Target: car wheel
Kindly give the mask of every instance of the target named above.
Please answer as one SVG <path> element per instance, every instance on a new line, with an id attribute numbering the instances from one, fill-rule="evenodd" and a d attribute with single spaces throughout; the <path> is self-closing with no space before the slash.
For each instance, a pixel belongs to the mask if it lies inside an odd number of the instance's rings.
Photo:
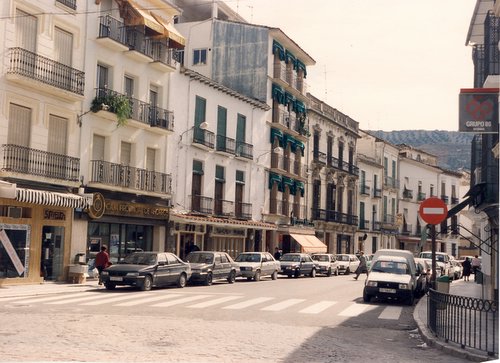
<path id="1" fill-rule="evenodd" d="M 300 276 L 300 270 L 298 269 L 296 269 L 294 273 L 294 277 L 297 278 Z"/>
<path id="2" fill-rule="evenodd" d="M 330 267 L 327 272 L 327 276 L 330 277 L 332 274 L 332 270 Z"/>
<path id="3" fill-rule="evenodd" d="M 364 292 L 363 295 L 363 301 L 367 303 L 369 303 L 371 300 L 371 295 L 369 295 Z"/>
<path id="4" fill-rule="evenodd" d="M 278 276 L 278 275 L 277 271 L 274 271 L 271 276 L 272 280 L 277 280 Z"/>
<path id="5" fill-rule="evenodd" d="M 344 275 L 349 275 L 350 274 L 350 270 L 349 267 L 345 270 Z"/>
<path id="6" fill-rule="evenodd" d="M 207 273 L 204 283 L 207 287 L 208 286 L 212 285 L 213 280 L 212 273 L 210 272 L 208 273 Z"/>
<path id="7" fill-rule="evenodd" d="M 247 277 L 247 280 L 250 281 L 254 278 L 251 277 Z"/>
<path id="8" fill-rule="evenodd" d="M 254 278 L 255 281 L 260 281 L 261 275 L 261 271 L 256 271 Z"/>
<path id="9" fill-rule="evenodd" d="M 227 281 L 231 284 L 235 282 L 235 276 L 236 274 L 234 270 L 232 270 L 229 275 Z"/>
<path id="10" fill-rule="evenodd" d="M 287 277 L 290 278 L 293 276 L 290 274 L 288 274 Z"/>
<path id="11" fill-rule="evenodd" d="M 180 288 L 184 288 L 186 286 L 187 282 L 187 278 L 186 274 L 182 273 L 181 274 L 177 282 L 177 287 Z"/>
<path id="12" fill-rule="evenodd" d="M 112 283 L 106 283 L 104 284 L 106 289 L 109 290 L 114 290 L 116 286 L 116 284 Z"/>
<path id="13" fill-rule="evenodd" d="M 315 278 L 316 276 L 316 270 L 317 269 L 313 268 L 310 274 L 311 279 L 312 278 Z"/>
<path id="14" fill-rule="evenodd" d="M 152 286 L 152 280 L 151 276 L 147 275 L 149 276 L 145 276 L 144 280 L 140 288 L 141 288 L 142 291 L 147 291 L 151 290 Z"/>

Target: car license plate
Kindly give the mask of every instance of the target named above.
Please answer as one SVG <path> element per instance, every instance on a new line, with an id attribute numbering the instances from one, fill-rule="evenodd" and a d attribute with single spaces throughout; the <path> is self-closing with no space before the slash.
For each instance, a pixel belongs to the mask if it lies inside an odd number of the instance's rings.
<path id="1" fill-rule="evenodd" d="M 394 294 L 396 293 L 396 289 L 382 288 L 380 288 L 379 291 L 383 293 L 389 293 Z"/>
<path id="2" fill-rule="evenodd" d="M 123 278 L 121 277 L 115 277 L 111 276 L 110 279 L 110 281 L 123 281 Z"/>

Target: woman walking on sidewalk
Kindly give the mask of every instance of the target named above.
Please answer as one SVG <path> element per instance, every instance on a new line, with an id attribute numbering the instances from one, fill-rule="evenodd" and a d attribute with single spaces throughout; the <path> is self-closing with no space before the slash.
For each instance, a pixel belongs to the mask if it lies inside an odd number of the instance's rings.
<path id="1" fill-rule="evenodd" d="M 470 259 L 467 256 L 463 262 L 462 261 L 463 271 L 463 275 L 464 281 L 469 281 L 469 275 L 470 277 L 472 267 Z"/>

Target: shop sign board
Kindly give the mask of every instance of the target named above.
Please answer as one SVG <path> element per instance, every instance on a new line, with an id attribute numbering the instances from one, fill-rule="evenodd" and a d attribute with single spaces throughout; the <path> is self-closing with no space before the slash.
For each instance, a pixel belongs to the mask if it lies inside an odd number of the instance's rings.
<path id="1" fill-rule="evenodd" d="M 459 132 L 482 133 L 498 133 L 499 129 L 499 88 L 473 88 L 471 89 L 461 89 L 459 97 Z"/>
<path id="2" fill-rule="evenodd" d="M 4 247 L 11 260 L 19 275 L 20 276 L 24 273 L 25 269 L 14 248 L 12 244 L 5 231 L 4 229 L 0 230 L 0 241 Z"/>
<path id="3" fill-rule="evenodd" d="M 419 214 L 422 219 L 427 223 L 433 225 L 439 224 L 444 221 L 447 217 L 448 211 L 445 202 L 440 199 L 436 197 L 428 198 L 421 202 L 419 210 Z"/>

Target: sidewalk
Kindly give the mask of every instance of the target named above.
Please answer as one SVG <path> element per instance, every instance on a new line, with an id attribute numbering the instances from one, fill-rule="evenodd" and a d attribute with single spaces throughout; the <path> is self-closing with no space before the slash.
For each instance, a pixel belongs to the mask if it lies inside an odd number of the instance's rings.
<path id="1" fill-rule="evenodd" d="M 462 349 L 459 345 L 451 342 L 446 343 L 445 341 L 434 336 L 434 335 L 427 326 L 427 295 L 424 295 L 419 301 L 414 310 L 414 319 L 417 324 L 420 333 L 423 339 L 428 345 L 444 351 L 449 354 L 467 359 L 474 362 L 483 362 L 493 359 L 484 352 L 478 351 L 471 348 Z M 482 298 L 482 285 L 475 283 L 471 278 L 471 281 L 458 280 L 451 283 L 450 288 L 450 294 L 467 297 Z"/>
<path id="2" fill-rule="evenodd" d="M 49 281 L 39 284 L 33 284 L 6 286 L 0 286 L 0 298 L 12 297 L 35 296 L 55 293 L 78 292 L 95 289 L 99 289 L 104 287 L 98 285 L 98 279 L 88 279 L 87 281 L 81 284 L 75 284 L 63 282 L 57 282 Z"/>

